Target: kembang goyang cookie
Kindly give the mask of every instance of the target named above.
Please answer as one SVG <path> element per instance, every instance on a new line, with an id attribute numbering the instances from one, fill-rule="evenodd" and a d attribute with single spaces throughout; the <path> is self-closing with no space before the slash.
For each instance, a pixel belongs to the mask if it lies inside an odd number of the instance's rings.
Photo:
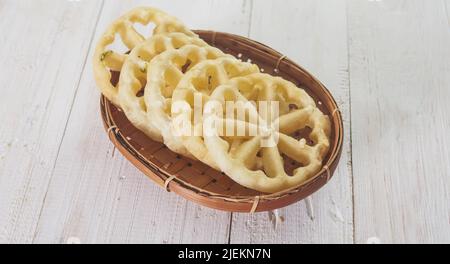
<path id="1" fill-rule="evenodd" d="M 234 58 L 225 57 L 214 60 L 207 60 L 198 64 L 188 71 L 179 82 L 172 96 L 172 105 L 171 109 L 172 121 L 172 127 L 174 135 L 179 137 L 186 149 L 196 158 L 206 164 L 214 168 L 218 168 L 211 155 L 206 148 L 203 141 L 202 132 L 203 127 L 202 118 L 203 104 L 209 100 L 209 96 L 213 92 L 215 88 L 225 83 L 233 78 L 259 72 L 259 68 L 255 65 L 250 63 L 240 61 Z"/>
<path id="2" fill-rule="evenodd" d="M 207 60 L 213 60 L 222 57 L 234 58 L 225 54 L 219 49 L 207 46 L 186 45 L 176 50 L 168 50 L 153 58 L 148 66 L 147 81 L 144 95 L 145 103 L 148 108 L 147 114 L 149 123 L 154 127 L 158 128 L 160 133 L 164 139 L 164 144 L 173 151 L 186 156 L 193 157 L 186 149 L 182 143 L 181 138 L 173 136 L 171 127 L 172 121 L 171 114 L 172 96 L 173 92 L 178 85 L 180 80 L 196 65 Z"/>
<path id="3" fill-rule="evenodd" d="M 110 83 L 111 75 L 110 71 L 120 71 L 127 55 L 108 49 L 109 46 L 114 43 L 117 34 L 119 35 L 122 41 L 130 50 L 147 39 L 143 36 L 135 29 L 134 24 L 138 23 L 142 25 L 147 25 L 151 23 L 155 24 L 153 34 L 172 32 L 181 32 L 189 36 L 197 37 L 197 35 L 184 26 L 179 20 L 174 17 L 169 15 L 158 9 L 147 7 L 141 7 L 132 10 L 112 23 L 101 37 L 97 44 L 95 51 L 93 65 L 94 71 L 94 75 L 97 85 L 105 97 L 117 106 L 120 106 L 117 96 L 118 93 L 117 88 Z"/>
<path id="4" fill-rule="evenodd" d="M 209 45 L 205 42 L 197 37 L 191 37 L 183 33 L 175 32 L 174 33 L 156 34 L 135 47 L 127 57 L 122 67 L 119 82 L 117 87 L 118 95 L 118 102 L 129 120 L 136 127 L 154 140 L 159 141 L 163 141 L 163 139 L 160 127 L 148 119 L 148 113 L 152 105 L 151 101 L 147 103 L 144 100 L 144 95 L 147 94 L 151 87 L 153 82 L 148 82 L 148 76 L 154 76 L 155 72 L 159 72 L 159 68 L 165 66 L 167 63 L 154 63 L 150 65 L 150 61 L 154 61 L 159 54 L 166 51 L 175 50 L 186 45 L 205 47 Z M 167 83 L 174 81 L 172 76 L 159 76 L 161 82 L 167 81 Z M 157 60 L 161 62 L 161 58 Z M 170 148 L 174 151 L 178 150 Z M 154 79 L 154 77 L 149 78 Z"/>
<path id="5" fill-rule="evenodd" d="M 162 142 L 172 151 L 200 161 L 223 172 L 240 185 L 265 193 L 272 193 L 299 186 L 319 172 L 330 147 L 329 139 L 331 127 L 329 118 L 323 114 L 309 95 L 292 83 L 281 78 L 261 73 L 255 64 L 241 61 L 207 44 L 175 18 L 157 9 L 144 7 L 132 10 L 114 22 L 101 37 L 95 49 L 93 68 L 96 82 L 104 96 L 112 103 L 123 110 L 129 121 L 153 140 Z M 143 25 L 152 23 L 156 26 L 150 36 L 142 36 L 136 29 L 136 23 Z M 129 50 L 129 55 L 109 49 L 116 44 L 116 34 Z M 110 83 L 113 71 L 121 73 L 116 87 Z"/>
<path id="6" fill-rule="evenodd" d="M 233 79 L 213 91 L 210 100 L 204 108 L 203 120 L 205 125 L 203 133 L 204 142 L 208 153 L 220 169 L 236 182 L 246 187 L 263 192 L 272 193 L 300 185 L 321 170 L 323 160 L 329 149 L 330 122 L 328 117 L 317 108 L 314 101 L 304 90 L 297 87 L 292 83 L 281 78 L 266 74 L 258 73 Z M 260 104 L 266 102 L 272 105 L 275 101 L 279 107 L 279 115 L 275 118 L 266 114 L 267 110 L 261 111 L 259 105 L 249 104 L 249 101 L 258 101 Z M 225 112 L 234 112 L 239 109 L 229 109 L 229 102 L 235 102 L 232 107 L 250 106 L 244 118 L 239 118 L 235 115 L 227 116 Z M 245 134 L 229 136 L 225 133 L 228 125 L 239 126 L 240 124 L 245 126 Z M 285 170 L 285 162 L 288 158 L 297 164 L 290 176 Z M 310 131 L 308 138 L 296 138 L 295 133 L 308 127 Z M 264 146 L 263 141 L 269 138 L 273 144 Z M 257 130 L 256 134 L 248 134 L 249 127 Z M 246 104 L 237 104 L 238 100 Z"/>

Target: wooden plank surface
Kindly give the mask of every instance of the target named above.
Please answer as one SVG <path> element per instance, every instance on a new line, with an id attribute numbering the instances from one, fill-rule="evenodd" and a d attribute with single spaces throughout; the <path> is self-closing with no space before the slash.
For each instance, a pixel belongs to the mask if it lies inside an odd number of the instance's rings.
<path id="1" fill-rule="evenodd" d="M 60 151 L 60 144 L 65 133 L 67 120 L 72 106 L 74 94 L 78 88 L 80 73 L 84 66 L 100 8 L 100 3 L 90 1 L 80 5 L 64 1 L 52 1 L 52 8 L 48 8 L 49 1 L 0 1 L 0 26 L 2 47 L 0 51 L 0 79 L 2 95 L 0 97 L 0 116 L 2 125 L 0 127 L 0 243 L 11 242 L 31 242 L 35 231 L 48 185 L 53 174 L 54 165 Z"/>
<path id="2" fill-rule="evenodd" d="M 447 135 L 450 128 L 449 108 L 450 92 L 450 36 L 449 1 L 397 0 L 363 1 L 352 0 L 294 1 L 217 0 L 173 1 L 112 1 L 0 0 L 0 44 L 0 82 L 2 89 L 0 102 L 0 243 L 283 243 L 450 242 L 450 143 Z M 223 31 L 251 37 L 275 48 L 303 66 L 321 80 L 333 93 L 344 115 L 345 141 L 342 159 L 334 178 L 307 203 L 303 201 L 277 211 L 286 220 L 274 230 L 267 213 L 250 215 L 225 213 L 201 207 L 160 189 L 117 153 L 113 157 L 113 149 L 102 127 L 99 112 L 99 93 L 95 87 L 90 60 L 95 42 L 110 22 L 133 7 L 150 4 L 181 18 L 190 28 Z"/>
<path id="3" fill-rule="evenodd" d="M 345 131 L 349 131 L 349 90 L 348 83 L 346 6 L 345 1 L 299 1 L 283 1 L 282 5 L 277 1 L 254 1 L 250 33 L 250 38 L 260 41 L 274 48 L 300 64 L 321 80 L 334 95 L 342 111 L 345 121 Z M 353 243 L 352 202 L 350 156 L 349 133 L 346 133 L 345 144 L 340 164 L 334 177 L 325 187 L 311 197 L 311 206 L 303 201 L 279 210 L 279 214 L 285 218 L 285 222 L 275 230 L 266 212 L 253 215 L 243 214 L 234 214 L 232 224 L 231 243 Z"/>
<path id="4" fill-rule="evenodd" d="M 369 237 L 376 237 L 383 243 L 415 243 L 450 242 L 450 142 L 449 138 L 450 120 L 448 114 L 450 110 L 450 23 L 446 7 L 448 1 L 415 1 L 351 1 L 349 12 L 350 58 L 354 184 L 355 202 L 355 241 L 363 244 Z"/>

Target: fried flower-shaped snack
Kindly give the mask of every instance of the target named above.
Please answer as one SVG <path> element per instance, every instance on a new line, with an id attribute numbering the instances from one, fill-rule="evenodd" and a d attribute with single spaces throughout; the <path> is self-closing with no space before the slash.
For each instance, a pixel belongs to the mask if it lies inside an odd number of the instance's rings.
<path id="1" fill-rule="evenodd" d="M 263 192 L 272 193 L 299 185 L 321 170 L 323 160 L 329 149 L 330 120 L 317 108 L 314 101 L 304 90 L 297 87 L 292 83 L 281 78 L 266 74 L 258 73 L 233 79 L 214 90 L 205 109 L 203 118 L 204 122 L 213 120 L 225 127 L 208 125 L 209 132 L 204 131 L 204 141 L 210 156 L 220 169 L 236 182 L 246 187 Z M 231 110 L 224 107 L 225 102 L 235 102 L 234 107 L 249 106 L 245 118 L 230 117 L 218 111 L 216 107 L 209 107 L 214 103 L 229 111 Z M 267 110 L 263 110 L 253 104 L 248 105 L 248 101 L 254 101 L 271 103 L 276 102 L 279 107 L 279 115 L 275 117 L 267 114 Z M 222 131 L 229 126 L 237 126 L 242 123 L 245 128 L 246 134 L 229 136 Z M 290 173 L 286 172 L 286 162 L 295 167 Z M 306 136 L 298 136 L 306 129 L 310 129 Z M 254 128 L 257 133 L 252 134 L 248 133 L 249 128 Z"/>
<path id="2" fill-rule="evenodd" d="M 172 122 L 171 113 L 171 109 L 172 95 L 180 80 L 196 65 L 207 60 L 211 60 L 227 56 L 233 58 L 229 55 L 226 55 L 218 49 L 213 47 L 207 46 L 186 45 L 179 49 L 168 50 L 155 57 L 148 66 L 147 81 L 144 94 L 145 102 L 148 109 L 147 113 L 148 117 L 148 122 L 154 127 L 158 129 L 164 140 L 165 145 L 174 152 L 193 158 L 183 145 L 179 137 L 175 137 L 172 132 L 171 126 Z"/>
<path id="3" fill-rule="evenodd" d="M 185 147 L 194 157 L 213 168 L 217 168 L 204 144 L 202 134 L 202 107 L 204 103 L 208 101 L 210 95 L 215 88 L 225 83 L 233 78 L 259 72 L 259 68 L 255 65 L 250 63 L 242 62 L 233 58 L 225 57 L 214 60 L 207 60 L 200 63 L 191 69 L 179 82 L 172 96 L 172 105 L 171 109 L 173 133 L 180 138 Z"/>
<path id="4" fill-rule="evenodd" d="M 151 23 L 155 24 L 154 34 L 172 32 L 181 32 L 194 37 L 197 35 L 188 29 L 177 19 L 157 9 L 148 7 L 141 7 L 132 10 L 112 23 L 101 37 L 96 46 L 93 62 L 94 76 L 97 84 L 104 96 L 117 106 L 120 106 L 117 98 L 118 90 L 110 83 L 111 75 L 110 71 L 120 71 L 127 55 L 118 53 L 108 49 L 108 46 L 114 42 L 117 34 L 119 35 L 123 42 L 130 50 L 145 40 L 148 36 L 144 37 L 135 29 L 134 24 L 137 23 L 144 25 Z"/>
<path id="5" fill-rule="evenodd" d="M 161 53 L 167 51 L 175 50 L 186 45 L 193 45 L 202 47 L 207 46 L 207 43 L 196 37 L 190 37 L 183 33 L 173 32 L 175 33 L 158 34 L 154 35 L 134 48 L 126 59 L 121 71 L 118 87 L 118 101 L 120 105 L 127 117 L 133 125 L 142 131 L 148 136 L 154 140 L 159 141 L 164 141 L 161 133 L 161 129 L 148 119 L 148 112 L 152 102 L 145 103 L 144 98 L 147 89 L 143 89 L 148 83 L 147 76 L 152 74 L 154 66 L 150 66 L 149 63 Z M 161 67 L 157 63 L 156 67 Z"/>

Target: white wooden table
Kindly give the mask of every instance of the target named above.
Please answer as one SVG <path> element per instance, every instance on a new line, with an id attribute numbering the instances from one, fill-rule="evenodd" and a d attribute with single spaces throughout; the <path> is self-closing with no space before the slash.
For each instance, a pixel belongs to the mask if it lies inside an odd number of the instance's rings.
<path id="1" fill-rule="evenodd" d="M 399 243 L 450 242 L 450 1 L 442 0 L 320 0 L 258 1 L 254 0 L 214 1 L 199 0 L 181 1 L 154 0 L 130 1 L 0 0 L 0 202 L 0 243 L 261 243 Z M 103 129 L 99 113 L 99 94 L 94 84 L 91 63 L 93 45 L 109 23 L 121 14 L 137 5 L 152 5 L 179 17 L 191 28 L 223 31 L 243 35 L 270 45 L 311 71 L 331 90 L 342 110 L 345 121 L 345 144 L 341 161 L 335 176 L 325 187 L 311 197 L 311 204 L 301 202 L 278 211 L 287 220 L 275 230 L 265 213 L 251 215 L 226 213 L 198 206 L 157 187 L 119 154 L 112 156 L 113 147 Z"/>

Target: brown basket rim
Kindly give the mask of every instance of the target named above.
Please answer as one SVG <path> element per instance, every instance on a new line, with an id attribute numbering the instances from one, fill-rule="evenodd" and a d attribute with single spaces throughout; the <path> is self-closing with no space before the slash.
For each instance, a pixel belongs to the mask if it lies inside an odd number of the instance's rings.
<path id="1" fill-rule="evenodd" d="M 314 184 L 319 180 L 325 178 L 325 183 L 329 181 L 337 165 L 342 151 L 343 141 L 343 121 L 341 113 L 335 100 L 328 89 L 315 77 L 302 67 L 285 56 L 262 43 L 234 34 L 204 30 L 194 30 L 198 34 L 211 36 L 210 42 L 214 45 L 217 40 L 221 38 L 233 40 L 250 49 L 255 50 L 272 59 L 277 62 L 274 66 L 277 70 L 289 65 L 300 71 L 314 82 L 318 84 L 322 92 L 331 102 L 334 108 L 331 112 L 334 125 L 334 131 L 336 139 L 330 149 L 330 154 L 321 171 L 316 174 L 300 185 L 272 194 L 264 194 L 257 196 L 229 196 L 208 191 L 193 185 L 173 175 L 155 164 L 139 153 L 132 145 L 116 126 L 111 111 L 111 103 L 102 95 L 100 102 L 101 114 L 105 128 L 108 133 L 109 137 L 122 154 L 135 165 L 137 161 L 155 175 L 159 177 L 160 180 L 151 177 L 157 184 L 165 188 L 169 191 L 173 190 L 184 197 L 210 207 L 230 211 L 259 211 L 276 209 L 277 204 L 281 204 L 285 206 L 301 199 L 286 199 L 291 201 L 286 201 L 282 203 L 273 203 L 266 208 L 261 204 L 268 202 L 279 200 L 298 193 Z M 225 209 L 220 206 L 220 201 L 235 203 L 245 203 L 244 209 L 240 208 L 233 210 Z M 197 195 L 209 199 L 219 201 L 219 205 L 215 204 L 206 204 L 200 201 Z M 186 189 L 187 193 L 180 193 L 178 188 Z M 130 154 L 137 160 L 131 160 L 127 154 Z M 320 189 L 324 184 L 318 184 L 322 186 L 312 191 Z M 148 173 L 140 168 L 148 177 Z M 303 195 L 302 199 L 308 195 Z"/>

